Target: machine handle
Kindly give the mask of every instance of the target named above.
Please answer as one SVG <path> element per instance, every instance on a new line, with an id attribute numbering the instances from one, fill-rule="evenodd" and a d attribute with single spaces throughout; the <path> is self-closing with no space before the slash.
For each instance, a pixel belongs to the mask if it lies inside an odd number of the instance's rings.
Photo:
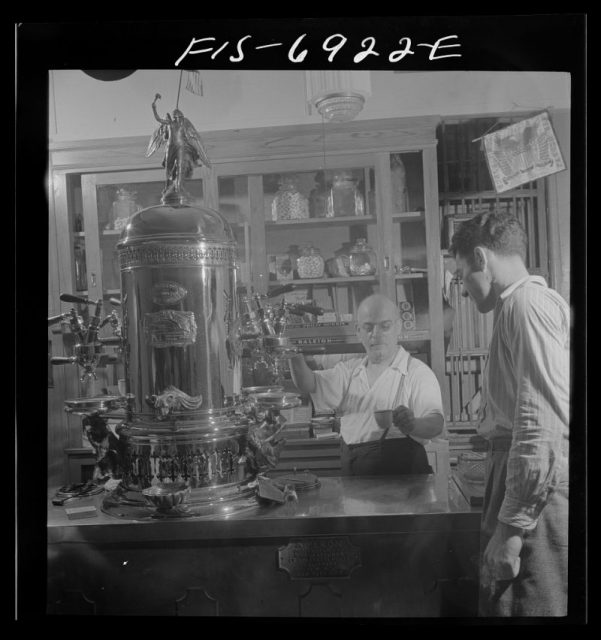
<path id="1" fill-rule="evenodd" d="M 62 320 L 68 318 L 68 314 L 58 314 L 60 315 L 53 316 L 48 318 L 48 327 L 52 326 L 52 325 L 56 324 Z"/>
<path id="2" fill-rule="evenodd" d="M 288 284 L 276 288 L 267 293 L 267 298 L 272 298 L 294 290 L 296 288 L 294 284 Z"/>
<path id="3" fill-rule="evenodd" d="M 118 346 L 122 344 L 122 338 L 117 336 L 113 336 L 115 337 L 111 337 L 99 338 L 97 341 L 103 345 L 110 346 Z"/>
<path id="4" fill-rule="evenodd" d="M 60 295 L 60 300 L 64 302 L 68 302 L 82 304 L 95 304 L 95 301 L 91 300 L 88 298 L 73 295 L 73 294 L 64 293 Z"/>
<path id="5" fill-rule="evenodd" d="M 103 302 L 100 298 L 96 303 L 96 307 L 94 315 L 90 320 L 88 327 L 88 331 L 86 335 L 85 342 L 87 344 L 95 342 L 97 338 L 100 321 L 100 315 L 102 310 Z"/>
<path id="6" fill-rule="evenodd" d="M 308 305 L 299 305 L 290 306 L 288 310 L 292 313 L 296 315 L 301 315 L 305 313 L 315 315 L 323 315 L 324 311 L 322 308 Z"/>
<path id="7" fill-rule="evenodd" d="M 317 346 L 299 345 L 297 347 L 298 351 L 305 355 L 323 354 L 327 349 L 323 346 Z"/>
<path id="8" fill-rule="evenodd" d="M 56 364 L 71 364 L 76 362 L 78 358 L 74 357 L 68 357 L 54 356 L 56 357 L 51 357 L 51 364 L 55 365 Z"/>
<path id="9" fill-rule="evenodd" d="M 113 297 L 109 298 L 109 300 L 110 303 L 116 306 L 121 306 L 121 300 Z"/>

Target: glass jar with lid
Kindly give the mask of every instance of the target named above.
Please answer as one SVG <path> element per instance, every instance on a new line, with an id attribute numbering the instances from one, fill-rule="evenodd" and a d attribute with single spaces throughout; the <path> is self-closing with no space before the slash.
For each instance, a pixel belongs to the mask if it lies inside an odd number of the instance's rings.
<path id="1" fill-rule="evenodd" d="M 297 259 L 297 271 L 300 279 L 317 278 L 321 278 L 324 274 L 325 261 L 321 254 L 320 250 L 309 243 L 302 251 L 300 256 Z"/>
<path id="2" fill-rule="evenodd" d="M 274 221 L 283 220 L 304 219 L 309 217 L 309 204 L 308 200 L 298 189 L 298 183 L 295 177 L 290 175 L 281 177 L 278 190 L 276 193 L 272 202 L 272 218 Z"/>
<path id="3" fill-rule="evenodd" d="M 130 191 L 124 188 L 119 188 L 116 193 L 116 199 L 112 204 L 111 215 L 111 219 L 105 229 L 122 230 L 127 224 L 129 217 L 141 209 L 136 200 L 136 192 Z"/>
<path id="4" fill-rule="evenodd" d="M 367 244 L 365 239 L 359 238 L 351 249 L 349 256 L 349 265 L 351 276 L 367 276 L 374 275 L 377 270 L 377 258 L 373 249 Z"/>
<path id="5" fill-rule="evenodd" d="M 328 195 L 327 208 L 327 217 L 344 216 L 363 216 L 365 213 L 364 198 L 357 186 L 356 181 L 350 171 L 340 171 L 334 175 L 334 179 Z"/>
<path id="6" fill-rule="evenodd" d="M 332 208 L 328 206 L 328 201 L 330 185 L 326 183 L 325 173 L 323 171 L 319 171 L 315 177 L 315 187 L 311 192 L 309 197 L 310 215 L 315 218 L 320 218 L 333 217 L 334 213 Z"/>

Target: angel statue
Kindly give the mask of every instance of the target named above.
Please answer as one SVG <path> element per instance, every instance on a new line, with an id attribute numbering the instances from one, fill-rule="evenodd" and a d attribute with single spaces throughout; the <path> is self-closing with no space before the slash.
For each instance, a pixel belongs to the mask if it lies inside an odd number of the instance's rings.
<path id="1" fill-rule="evenodd" d="M 173 109 L 173 118 L 168 112 L 163 120 L 157 112 L 156 103 L 162 96 L 157 93 L 152 103 L 152 107 L 155 118 L 160 124 L 150 139 L 145 157 L 149 157 L 166 143 L 165 155 L 162 164 L 166 171 L 166 181 L 162 196 L 162 202 L 178 200 L 186 194 L 183 188 L 183 180 L 191 177 L 195 166 L 205 166 L 210 168 L 211 164 L 208 158 L 201 139 L 198 133 L 192 124 L 179 109 Z"/>

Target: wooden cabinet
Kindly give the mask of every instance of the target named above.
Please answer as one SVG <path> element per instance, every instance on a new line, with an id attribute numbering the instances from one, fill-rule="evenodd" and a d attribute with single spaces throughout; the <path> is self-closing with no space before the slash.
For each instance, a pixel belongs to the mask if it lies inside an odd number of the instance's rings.
<path id="1" fill-rule="evenodd" d="M 274 268 L 276 256 L 298 253 L 311 242 L 326 260 L 347 252 L 362 237 L 376 254 L 376 273 L 366 275 L 301 278 L 297 270 L 291 273 L 296 295 L 303 295 L 331 313 L 329 318 L 339 322 L 348 321 L 362 298 L 373 292 L 382 292 L 401 304 L 404 317 L 403 344 L 429 363 L 445 390 L 440 237 L 436 151 L 436 118 L 405 118 L 322 125 L 310 125 L 213 132 L 202 135 L 213 167 L 209 173 L 198 168 L 186 188 L 201 202 L 220 211 L 232 226 L 238 245 L 239 284 L 263 294 L 283 283 Z M 116 249 L 123 212 L 158 204 L 165 177 L 158 158 L 145 158 L 147 138 L 129 138 L 50 147 L 53 188 L 51 203 L 58 261 L 58 283 L 52 282 L 51 291 L 77 293 L 94 300 L 119 295 L 119 272 Z M 362 207 L 353 211 L 340 206 L 327 218 L 315 203 L 320 188 L 326 191 L 343 172 L 349 175 L 362 200 Z M 307 201 L 309 218 L 285 219 L 273 215 L 273 202 L 283 177 L 295 177 L 298 190 Z M 73 394 L 75 370 L 73 366 L 62 389 Z M 63 429 L 64 420 L 54 415 L 54 429 Z M 64 446 L 78 446 L 75 435 Z M 55 313 L 68 310 L 71 305 L 63 304 Z M 353 336 L 351 349 L 361 350 Z"/>

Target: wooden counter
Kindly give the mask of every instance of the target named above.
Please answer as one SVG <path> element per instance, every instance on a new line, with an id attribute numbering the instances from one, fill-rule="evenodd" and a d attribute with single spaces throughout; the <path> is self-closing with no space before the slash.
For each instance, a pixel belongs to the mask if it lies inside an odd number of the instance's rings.
<path id="1" fill-rule="evenodd" d="M 185 519 L 134 521 L 107 515 L 101 511 L 102 496 L 69 502 L 65 506 L 96 505 L 96 517 L 69 521 L 63 507 L 48 506 L 48 613 L 160 615 L 406 617 L 467 616 L 476 615 L 475 558 L 478 552 L 479 511 L 470 507 L 449 477 L 441 474 L 435 476 L 367 477 L 323 477 L 319 489 L 298 493 L 298 502 L 252 508 L 231 515 L 197 517 Z"/>

